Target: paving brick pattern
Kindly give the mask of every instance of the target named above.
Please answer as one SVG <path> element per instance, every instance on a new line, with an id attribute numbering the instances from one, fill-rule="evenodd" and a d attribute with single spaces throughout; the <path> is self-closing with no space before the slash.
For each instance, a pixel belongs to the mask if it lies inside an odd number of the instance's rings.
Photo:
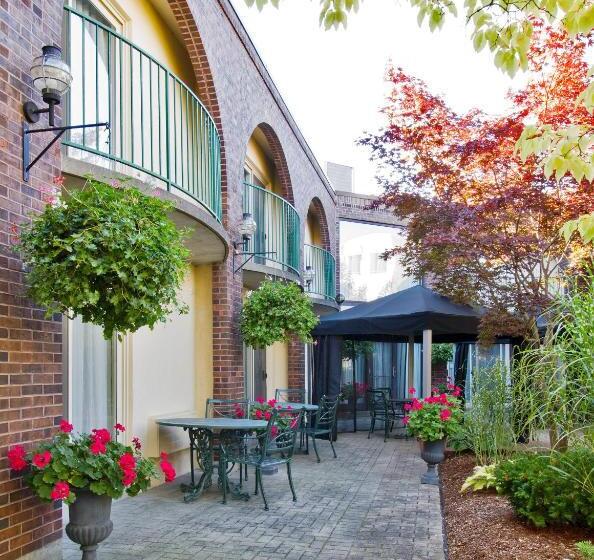
<path id="1" fill-rule="evenodd" d="M 415 441 L 390 439 L 386 444 L 378 434 L 369 440 L 364 433 L 341 435 L 337 445 L 338 459 L 333 459 L 327 442 L 320 442 L 322 462 L 317 464 L 314 456 L 298 455 L 294 461 L 294 476 L 299 501 L 293 504 L 284 471 L 264 478 L 271 511 L 264 511 L 261 498 L 253 496 L 248 502 L 232 500 L 225 506 L 220 503 L 221 495 L 214 487 L 194 503 L 184 505 L 177 485 L 160 486 L 137 498 L 120 500 L 113 508 L 114 531 L 100 548 L 99 560 L 190 560 L 212 559 L 257 560 L 330 560 L 347 559 L 444 560 L 439 488 L 421 485 L 418 478 L 424 469 Z M 64 540 L 64 560 L 81 558 L 74 544 Z M 254 475 L 249 478 L 249 487 L 253 489 Z"/>

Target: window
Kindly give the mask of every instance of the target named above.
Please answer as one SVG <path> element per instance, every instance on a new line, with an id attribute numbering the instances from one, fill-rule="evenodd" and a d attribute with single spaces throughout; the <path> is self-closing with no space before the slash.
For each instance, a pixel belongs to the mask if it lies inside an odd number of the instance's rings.
<path id="1" fill-rule="evenodd" d="M 70 404 L 69 419 L 76 427 L 77 431 L 87 432 L 94 428 L 109 427 L 114 425 L 116 417 L 116 390 L 115 343 L 104 339 L 102 329 L 98 326 L 85 323 L 78 317 L 68 322 L 69 340 L 69 400 Z"/>
<path id="2" fill-rule="evenodd" d="M 387 262 L 383 259 L 381 257 L 379 253 L 372 253 L 370 256 L 370 273 L 385 273 L 387 270 Z"/>
<path id="3" fill-rule="evenodd" d="M 361 265 L 362 255 L 350 255 L 348 257 L 347 272 L 350 272 L 352 274 L 361 274 Z"/>

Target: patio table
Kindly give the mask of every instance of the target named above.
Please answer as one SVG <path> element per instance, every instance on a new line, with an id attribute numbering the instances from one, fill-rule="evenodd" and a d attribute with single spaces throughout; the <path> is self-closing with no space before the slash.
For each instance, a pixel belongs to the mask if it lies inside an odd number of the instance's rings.
<path id="1" fill-rule="evenodd" d="M 276 407 L 282 411 L 291 410 L 299 410 L 301 409 L 305 411 L 304 418 L 306 425 L 311 423 L 313 414 L 319 410 L 319 406 L 315 404 L 302 403 L 290 402 L 277 402 Z M 306 448 L 305 453 L 308 454 L 309 452 L 309 443 L 306 439 Z M 300 451 L 303 446 L 303 436 L 302 434 L 299 447 Z"/>
<path id="2" fill-rule="evenodd" d="M 182 492 L 184 492 L 184 502 L 190 502 L 197 498 L 201 493 L 212 485 L 212 476 L 214 472 L 214 450 L 213 443 L 215 434 L 223 434 L 227 432 L 242 432 L 249 433 L 267 427 L 267 422 L 262 420 L 224 418 L 173 418 L 169 419 L 160 419 L 156 421 L 160 426 L 180 427 L 189 433 L 190 450 L 191 481 L 189 485 L 182 485 Z M 249 499 L 249 493 L 243 493 L 236 485 L 230 485 L 228 490 L 233 496 Z M 194 469 L 194 452 L 196 452 L 196 460 L 203 473 L 196 484 Z M 220 470 L 225 467 L 219 460 L 218 465 L 218 484 L 221 485 L 224 478 Z"/>

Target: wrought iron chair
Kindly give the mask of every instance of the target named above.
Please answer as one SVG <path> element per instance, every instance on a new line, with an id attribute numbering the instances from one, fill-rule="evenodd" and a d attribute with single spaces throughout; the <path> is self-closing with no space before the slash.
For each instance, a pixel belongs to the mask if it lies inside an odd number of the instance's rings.
<path id="1" fill-rule="evenodd" d="M 254 436 L 244 436 L 232 433 L 226 433 L 223 437 L 221 443 L 222 460 L 226 466 L 222 470 L 224 478 L 223 483 L 223 503 L 226 503 L 229 473 L 226 467 L 230 463 L 237 464 L 242 465 L 254 467 L 256 475 L 255 494 L 260 490 L 262 495 L 265 510 L 269 509 L 264 489 L 262 475 L 262 468 L 278 466 L 285 463 L 293 501 L 297 500 L 292 478 L 291 463 L 295 447 L 297 433 L 300 429 L 303 416 L 303 410 L 281 411 L 274 409 L 265 430 Z M 242 483 L 240 478 L 240 489 Z"/>
<path id="2" fill-rule="evenodd" d="M 391 391 L 386 388 L 378 388 L 380 389 L 367 390 L 367 396 L 371 420 L 368 435 L 368 440 L 375 429 L 375 424 L 378 420 L 384 423 L 384 442 L 387 441 L 389 432 L 393 429 L 397 416 L 390 398 Z"/>
<path id="3" fill-rule="evenodd" d="M 280 389 L 277 388 L 275 391 L 275 400 L 279 402 L 286 402 L 307 403 L 307 393 L 305 389 L 290 388 Z"/>
<path id="4" fill-rule="evenodd" d="M 248 418 L 249 416 L 250 401 L 247 399 L 218 399 L 208 398 L 206 401 L 206 418 Z"/>
<path id="5" fill-rule="evenodd" d="M 334 458 L 338 458 L 333 443 L 333 439 L 335 430 L 338 405 L 341 397 L 339 395 L 332 399 L 324 395 L 320 399 L 318 411 L 314 415 L 313 424 L 302 427 L 302 431 L 307 438 L 311 437 L 318 464 L 321 460 L 317 449 L 316 440 L 317 436 L 323 436 L 327 435 L 333 452 Z"/>
<path id="6" fill-rule="evenodd" d="M 218 399 L 208 398 L 206 401 L 206 418 L 249 418 L 250 406 L 250 401 L 247 399 Z M 248 481 L 248 470 L 246 465 L 244 471 L 240 470 L 240 477 L 245 476 L 245 480 Z M 214 445 L 213 450 L 220 453 L 220 445 Z"/>

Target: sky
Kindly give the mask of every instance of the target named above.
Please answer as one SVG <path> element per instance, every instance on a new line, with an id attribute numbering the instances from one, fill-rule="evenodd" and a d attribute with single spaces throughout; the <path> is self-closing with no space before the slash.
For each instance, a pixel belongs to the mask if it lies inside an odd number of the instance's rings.
<path id="1" fill-rule="evenodd" d="M 355 191 L 363 193 L 377 193 L 374 170 L 365 148 L 356 146 L 355 142 L 364 132 L 377 130 L 383 123 L 379 110 L 387 93 L 383 75 L 389 61 L 427 82 L 433 91 L 444 96 L 452 108 L 460 112 L 476 107 L 490 113 L 501 113 L 507 107 L 506 93 L 514 83 L 494 67 L 489 52 L 475 53 L 463 18 L 449 19 L 441 30 L 433 33 L 417 26 L 416 13 L 407 2 L 395 0 L 364 0 L 358 13 L 351 16 L 346 31 L 325 31 L 318 26 L 319 0 L 281 0 L 279 10 L 267 5 L 261 13 L 254 7 L 248 8 L 244 0 L 231 0 L 296 122 L 323 168 L 327 160 L 355 167 Z"/>

